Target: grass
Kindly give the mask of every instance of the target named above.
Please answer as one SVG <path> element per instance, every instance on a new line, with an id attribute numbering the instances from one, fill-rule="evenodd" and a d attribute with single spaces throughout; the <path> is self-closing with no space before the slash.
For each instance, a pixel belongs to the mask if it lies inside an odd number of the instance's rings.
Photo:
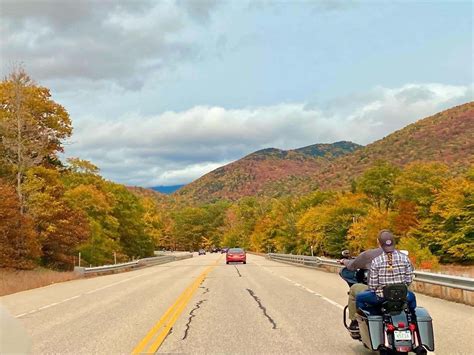
<path id="1" fill-rule="evenodd" d="M 2 296 L 18 292 L 40 287 L 60 282 L 69 281 L 81 277 L 73 272 L 60 272 L 46 269 L 24 270 L 17 270 L 0 268 L 0 296 Z"/>

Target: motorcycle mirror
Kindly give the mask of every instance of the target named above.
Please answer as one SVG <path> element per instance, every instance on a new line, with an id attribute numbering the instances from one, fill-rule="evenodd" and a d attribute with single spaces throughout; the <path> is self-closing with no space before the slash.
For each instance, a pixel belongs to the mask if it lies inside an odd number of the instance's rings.
<path id="1" fill-rule="evenodd" d="M 345 258 L 350 257 L 350 251 L 348 250 L 343 250 L 341 254 L 342 254 L 343 258 L 344 256 Z"/>

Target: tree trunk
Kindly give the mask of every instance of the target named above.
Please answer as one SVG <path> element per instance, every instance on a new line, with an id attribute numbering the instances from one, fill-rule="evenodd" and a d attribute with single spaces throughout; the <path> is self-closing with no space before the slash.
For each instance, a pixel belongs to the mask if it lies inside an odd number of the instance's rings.
<path id="1" fill-rule="evenodd" d="M 20 212 L 23 216 L 24 212 L 24 200 L 22 190 L 23 168 L 22 143 L 22 132 L 21 107 L 21 85 L 18 81 L 15 85 L 15 111 L 17 127 L 17 163 L 17 192 L 19 200 Z"/>

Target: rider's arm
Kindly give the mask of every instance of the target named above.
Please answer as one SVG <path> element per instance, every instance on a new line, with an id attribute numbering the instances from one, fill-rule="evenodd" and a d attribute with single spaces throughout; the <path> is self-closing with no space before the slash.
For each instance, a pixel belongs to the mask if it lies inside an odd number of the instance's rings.
<path id="1" fill-rule="evenodd" d="M 358 269 L 362 269 L 366 268 L 366 266 L 373 258 L 374 257 L 370 255 L 370 251 L 365 251 L 360 254 L 354 259 L 344 259 L 343 262 L 345 266 L 348 270 L 354 271 Z"/>

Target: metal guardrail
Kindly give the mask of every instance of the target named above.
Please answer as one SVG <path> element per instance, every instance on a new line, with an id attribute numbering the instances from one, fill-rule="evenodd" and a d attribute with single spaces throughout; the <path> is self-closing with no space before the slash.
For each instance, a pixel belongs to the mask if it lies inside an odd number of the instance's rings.
<path id="1" fill-rule="evenodd" d="M 267 254 L 269 258 L 277 261 L 289 263 L 294 264 L 298 264 L 317 267 L 317 266 L 321 265 L 321 259 L 317 257 L 306 256 L 302 255 L 279 254 L 269 253 L 271 254 Z"/>
<path id="2" fill-rule="evenodd" d="M 474 292 L 474 279 L 472 278 L 441 274 L 418 271 L 415 271 L 415 281 L 464 290 Z M 273 260 L 293 264 L 297 264 L 309 267 L 319 267 L 330 266 L 339 268 L 343 268 L 343 266 L 339 264 L 337 260 L 300 255 L 299 255 L 268 253 L 267 257 Z"/>
<path id="3" fill-rule="evenodd" d="M 474 292 L 474 279 L 470 278 L 451 275 L 432 273 L 419 271 L 415 271 L 415 281 L 420 281 L 437 285 L 460 289 L 468 291 Z"/>
<path id="4" fill-rule="evenodd" d="M 106 265 L 95 267 L 84 267 L 84 274 L 98 272 L 96 273 L 110 271 L 120 269 L 131 268 L 138 265 L 138 261 L 139 260 L 125 263 L 114 264 L 110 265 Z"/>
<path id="5" fill-rule="evenodd" d="M 178 255 L 163 255 L 152 257 L 140 259 L 130 262 L 108 265 L 101 266 L 95 267 L 75 267 L 74 271 L 79 273 L 83 275 L 91 274 L 104 273 L 111 272 L 119 270 L 124 270 L 142 267 L 156 265 L 184 259 L 193 257 L 191 256 L 193 255 L 188 253 L 184 254 Z"/>

